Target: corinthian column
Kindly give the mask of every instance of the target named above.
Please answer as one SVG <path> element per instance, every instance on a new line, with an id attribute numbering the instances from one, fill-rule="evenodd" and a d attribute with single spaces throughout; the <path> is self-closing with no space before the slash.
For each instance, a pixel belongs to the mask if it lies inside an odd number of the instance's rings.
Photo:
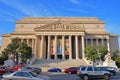
<path id="1" fill-rule="evenodd" d="M 85 49 L 84 44 L 84 36 L 81 36 L 82 40 L 82 58 L 85 58 L 85 56 L 84 53 L 85 55 L 84 50 L 85 52 L 84 47 Z"/>
<path id="2" fill-rule="evenodd" d="M 65 59 L 65 36 L 62 36 L 62 59 Z"/>
<path id="3" fill-rule="evenodd" d="M 98 46 L 99 45 L 98 40 L 100 39 L 96 38 L 96 46 Z"/>
<path id="4" fill-rule="evenodd" d="M 48 50 L 47 55 L 47 59 L 50 59 L 50 36 L 48 36 Z"/>
<path id="5" fill-rule="evenodd" d="M 57 59 L 57 36 L 55 36 L 55 59 Z"/>
<path id="6" fill-rule="evenodd" d="M 34 54 L 34 39 L 32 39 L 32 43 L 31 48 L 32 46 L 32 51 Z"/>
<path id="7" fill-rule="evenodd" d="M 69 59 L 72 59 L 72 52 L 71 41 L 71 34 L 69 37 L 69 51 L 70 49 L 69 54 Z"/>
<path id="8" fill-rule="evenodd" d="M 78 53 L 78 36 L 75 36 L 75 40 L 76 46 L 76 59 L 78 59 L 79 58 Z"/>
<path id="9" fill-rule="evenodd" d="M 34 57 L 37 58 L 38 50 L 38 35 L 36 35 L 35 46 L 35 50 Z"/>
<path id="10" fill-rule="evenodd" d="M 41 57 L 43 60 L 44 56 L 44 36 L 42 34 L 41 38 L 42 36 L 41 43 Z"/>
<path id="11" fill-rule="evenodd" d="M 103 47 L 104 45 L 104 39 L 101 39 L 102 43 Z"/>

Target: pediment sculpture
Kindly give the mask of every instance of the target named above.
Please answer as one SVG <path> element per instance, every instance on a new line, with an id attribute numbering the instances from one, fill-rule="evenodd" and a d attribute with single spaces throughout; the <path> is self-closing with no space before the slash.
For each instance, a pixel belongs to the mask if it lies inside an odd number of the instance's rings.
<path id="1" fill-rule="evenodd" d="M 84 31 L 85 30 L 84 26 L 78 25 L 80 26 L 77 26 L 73 24 L 66 24 L 59 21 L 56 22 L 42 26 L 38 27 L 33 30 L 38 31 L 59 31 L 57 30 L 62 31 L 75 31 L 73 30 L 78 31 Z"/>

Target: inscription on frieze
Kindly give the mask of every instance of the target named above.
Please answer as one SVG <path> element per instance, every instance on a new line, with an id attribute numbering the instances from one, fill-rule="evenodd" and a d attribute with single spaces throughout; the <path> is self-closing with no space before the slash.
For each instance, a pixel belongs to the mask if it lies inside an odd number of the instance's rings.
<path id="1" fill-rule="evenodd" d="M 46 30 L 84 30 L 84 27 L 83 27 L 79 25 L 79 26 L 67 24 L 66 25 L 61 23 L 58 24 L 50 25 L 41 26 L 34 29 L 37 31 Z"/>

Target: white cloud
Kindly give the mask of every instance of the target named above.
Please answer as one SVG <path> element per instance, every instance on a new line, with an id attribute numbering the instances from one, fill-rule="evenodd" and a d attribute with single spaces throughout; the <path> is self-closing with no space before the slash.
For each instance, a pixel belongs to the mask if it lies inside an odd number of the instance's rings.
<path id="1" fill-rule="evenodd" d="M 79 4 L 80 2 L 79 1 L 81 0 L 69 0 L 71 3 L 75 4 Z"/>
<path id="2" fill-rule="evenodd" d="M 42 15 L 48 15 L 46 14 L 46 11 L 49 12 L 49 10 L 48 9 L 46 9 L 46 7 L 43 5 L 41 4 L 34 6 L 33 5 L 27 5 L 27 4 L 24 4 L 24 2 L 21 1 L 18 1 L 18 0 L 16 1 L 14 0 L 9 1 L 9 0 L 0 0 L 1 2 L 12 7 L 12 8 L 14 8 L 20 12 L 22 13 L 29 16 L 38 16 L 41 15 L 42 16 Z M 45 10 L 47 10 L 45 11 Z M 37 7 L 37 8 L 36 8 Z"/>
<path id="3" fill-rule="evenodd" d="M 84 10 L 78 9 L 66 8 L 66 10 L 75 12 L 84 13 L 88 13 L 88 12 Z"/>

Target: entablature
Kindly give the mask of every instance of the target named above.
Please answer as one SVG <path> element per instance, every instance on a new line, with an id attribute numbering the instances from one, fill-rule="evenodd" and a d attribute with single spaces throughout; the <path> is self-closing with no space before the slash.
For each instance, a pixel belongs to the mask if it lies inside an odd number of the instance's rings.
<path id="1" fill-rule="evenodd" d="M 78 25 L 80 26 L 72 24 L 67 24 L 60 21 L 55 21 L 57 22 L 53 22 L 53 23 L 42 26 L 35 28 L 33 29 L 37 32 L 59 32 L 57 31 L 64 32 L 84 32 L 85 30 L 84 25 Z"/>

